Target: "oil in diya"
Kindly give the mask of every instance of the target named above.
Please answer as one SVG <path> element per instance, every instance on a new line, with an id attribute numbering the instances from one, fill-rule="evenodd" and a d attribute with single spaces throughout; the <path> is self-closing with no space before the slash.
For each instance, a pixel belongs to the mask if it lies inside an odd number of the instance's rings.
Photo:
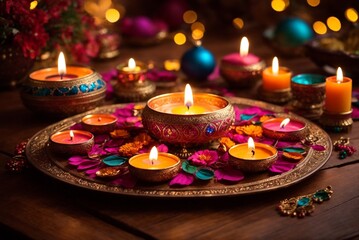
<path id="1" fill-rule="evenodd" d="M 118 99 L 123 102 L 136 102 L 145 100 L 152 96 L 156 89 L 156 85 L 152 82 L 147 80 L 145 76 L 147 71 L 147 67 L 144 63 L 137 61 L 137 62 L 132 58 L 130 58 L 127 65 L 124 63 L 120 64 L 116 67 L 118 74 L 118 80 L 115 86 L 115 93 Z"/>
<path id="2" fill-rule="evenodd" d="M 184 92 L 163 94 L 150 99 L 147 103 L 142 113 L 142 121 L 145 128 L 156 138 L 162 141 L 173 145 L 184 146 L 190 146 L 208 143 L 209 142 L 225 135 L 232 124 L 234 120 L 234 110 L 229 101 L 222 97 L 213 94 L 203 93 L 197 93 L 193 94 L 189 85 L 188 85 L 184 95 Z"/>
<path id="3" fill-rule="evenodd" d="M 288 102 L 291 98 L 291 91 L 290 87 L 291 79 L 292 72 L 288 68 L 279 66 L 279 62 L 277 57 L 273 57 L 272 66 L 264 69 L 262 73 L 262 85 L 259 89 L 259 97 L 266 101 L 274 103 L 283 103 Z"/>
<path id="4" fill-rule="evenodd" d="M 262 123 L 263 134 L 268 137 L 271 138 L 280 140 L 291 141 L 298 141 L 305 138 L 305 137 L 307 133 L 307 124 L 304 122 L 296 119 L 290 118 L 276 117 L 278 118 L 273 118 L 266 121 Z"/>
<path id="5" fill-rule="evenodd" d="M 226 55 L 221 59 L 220 66 L 220 74 L 229 84 L 242 87 L 253 86 L 260 77 L 263 70 L 265 66 L 265 62 L 257 56 L 253 54 L 249 53 L 249 42 L 247 38 L 243 37 L 240 44 L 240 48 L 239 52 Z"/>
<path id="6" fill-rule="evenodd" d="M 133 156 L 129 160 L 129 169 L 132 175 L 133 175 L 140 180 L 148 182 L 161 182 L 166 181 L 172 178 L 177 175 L 178 171 L 180 170 L 181 162 L 179 158 L 173 154 L 158 152 L 157 148 L 154 146 L 149 153 L 145 153 Z"/>
<path id="7" fill-rule="evenodd" d="M 65 58 L 62 52 L 60 52 L 58 60 L 58 66 L 37 70 L 31 73 L 24 83 L 21 90 L 21 98 L 25 106 L 38 113 L 62 117 L 65 116 L 69 116 L 90 110 L 101 105 L 105 98 L 106 85 L 99 74 L 90 68 L 82 66 L 66 66 Z"/>
<path id="8" fill-rule="evenodd" d="M 238 144 L 230 148 L 228 152 L 230 157 L 229 160 L 229 164 L 236 168 L 237 168 L 246 172 L 257 172 L 264 171 L 270 167 L 274 162 L 277 158 L 277 149 L 270 145 L 261 143 L 255 143 L 251 137 L 248 139 L 248 143 Z"/>
<path id="9" fill-rule="evenodd" d="M 107 114 L 101 113 L 103 114 L 94 114 L 86 115 L 86 116 L 82 118 L 81 123 L 83 127 L 84 130 L 89 131 L 96 134 L 101 133 L 107 133 L 112 131 L 116 128 L 117 117 L 111 114 Z"/>
<path id="10" fill-rule="evenodd" d="M 90 151 L 94 144 L 94 135 L 88 131 L 76 130 L 67 130 L 58 132 L 50 136 L 50 147 L 53 152 L 62 155 L 70 156 L 77 155 L 86 155 Z"/>
<path id="11" fill-rule="evenodd" d="M 343 76 L 342 68 L 338 67 L 336 76 L 331 76 L 326 79 L 326 95 L 324 108 L 324 112 L 319 122 L 328 130 L 337 132 L 350 130 L 353 123 L 351 116 L 352 112 L 351 102 L 352 94 L 352 79 Z"/>

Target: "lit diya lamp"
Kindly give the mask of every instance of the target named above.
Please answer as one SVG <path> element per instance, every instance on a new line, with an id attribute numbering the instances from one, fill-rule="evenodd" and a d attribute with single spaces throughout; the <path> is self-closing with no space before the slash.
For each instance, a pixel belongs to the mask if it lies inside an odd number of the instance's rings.
<path id="1" fill-rule="evenodd" d="M 21 97 L 25 106 L 32 110 L 43 114 L 46 113 L 57 116 L 69 116 L 89 110 L 101 105 L 105 97 L 106 85 L 99 74 L 90 68 L 82 66 L 66 66 L 65 58 L 62 52 L 61 52 L 58 59 L 58 66 L 56 67 L 45 68 L 32 72 L 24 83 L 21 92 Z"/>
<path id="2" fill-rule="evenodd" d="M 352 110 L 351 102 L 352 94 L 352 78 L 344 77 L 342 69 L 338 67 L 336 76 L 331 76 L 326 79 L 326 84 L 325 91 L 326 95 L 324 107 L 324 113 L 320 119 L 320 123 L 330 130 L 337 131 L 348 131 L 353 123 L 351 116 Z"/>
<path id="3" fill-rule="evenodd" d="M 243 37 L 240 44 L 240 51 L 236 53 L 229 54 L 223 57 L 220 63 L 220 74 L 229 84 L 237 86 L 251 86 L 255 84 L 256 80 L 260 78 L 261 73 L 265 66 L 265 62 L 257 56 L 253 54 L 249 53 L 249 42 L 247 38 Z"/>
<path id="4" fill-rule="evenodd" d="M 291 79 L 292 73 L 290 69 L 285 67 L 280 67 L 279 62 L 277 57 L 273 57 L 272 66 L 264 69 L 262 73 L 262 86 L 260 90 L 260 97 L 267 101 L 275 103 L 285 103 L 291 99 Z"/>
<path id="5" fill-rule="evenodd" d="M 117 66 L 118 77 L 118 81 L 115 87 L 115 93 L 117 97 L 120 101 L 132 102 L 136 102 L 145 100 L 152 96 L 156 89 L 156 85 L 153 82 L 146 80 L 145 75 L 147 71 L 147 66 L 143 63 L 138 61 L 136 62 L 133 58 L 129 58 L 128 63 L 122 63 Z"/>
<path id="6" fill-rule="evenodd" d="M 90 114 L 82 118 L 81 123 L 84 129 L 84 130 L 89 131 L 96 134 L 99 133 L 107 133 L 112 131 L 116 128 L 117 117 L 111 114 Z"/>
<path id="7" fill-rule="evenodd" d="M 203 93 L 197 93 L 193 94 L 189 84 L 184 92 L 163 94 L 150 99 L 143 111 L 142 116 L 142 121 L 145 128 L 156 138 L 164 142 L 171 144 L 185 146 L 203 144 L 219 138 L 225 135 L 234 120 L 234 110 L 229 101 L 222 97 L 213 94 Z"/>
<path id="8" fill-rule="evenodd" d="M 262 123 L 263 134 L 266 136 L 274 139 L 292 141 L 297 141 L 305 138 L 307 131 L 307 124 L 304 122 L 296 119 L 290 118 L 276 117 L 278 118 L 273 118 L 266 121 Z"/>
<path id="9" fill-rule="evenodd" d="M 246 172 L 257 172 L 264 171 L 270 167 L 277 158 L 277 150 L 272 146 L 267 144 L 259 143 L 255 143 L 251 137 L 248 139 L 248 143 L 238 144 L 230 148 L 228 152 L 230 156 L 229 160 L 229 164 L 236 168 L 238 168 Z"/>
<path id="10" fill-rule="evenodd" d="M 133 156 L 129 160 L 129 169 L 131 173 L 137 178 L 144 181 L 151 182 L 159 182 L 166 181 L 172 178 L 177 174 L 180 169 L 181 164 L 181 160 L 176 156 L 172 154 L 166 153 L 158 152 L 157 148 L 153 147 L 149 153 L 145 153 Z"/>
<path id="11" fill-rule="evenodd" d="M 78 155 L 86 155 L 91 149 L 94 144 L 94 137 L 92 133 L 86 131 L 78 130 L 64 130 L 66 131 L 57 132 L 50 137 L 50 147 L 52 151 L 58 154 L 69 156 Z"/>

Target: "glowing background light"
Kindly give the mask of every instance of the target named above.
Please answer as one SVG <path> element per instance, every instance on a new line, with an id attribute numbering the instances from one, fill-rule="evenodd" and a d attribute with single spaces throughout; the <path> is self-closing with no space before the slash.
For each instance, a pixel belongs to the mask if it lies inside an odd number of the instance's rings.
<path id="1" fill-rule="evenodd" d="M 272 9 L 278 12 L 281 12 L 285 10 L 286 6 L 286 5 L 285 1 L 281 0 L 272 0 L 271 3 L 271 5 Z"/>
<path id="2" fill-rule="evenodd" d="M 316 23 L 315 21 L 313 25 L 313 29 L 317 34 L 321 34 L 321 35 L 326 33 L 327 32 L 327 28 L 325 24 L 324 23 L 320 21 L 316 21 Z"/>
<path id="3" fill-rule="evenodd" d="M 349 9 L 346 9 L 345 14 L 346 18 L 350 21 L 352 22 L 356 22 L 358 19 L 358 13 L 355 9 L 351 8 L 347 8 Z"/>
<path id="4" fill-rule="evenodd" d="M 339 31 L 341 28 L 341 23 L 339 19 L 333 16 L 332 16 L 328 18 L 327 21 L 328 28 L 332 30 L 333 31 Z"/>
<path id="5" fill-rule="evenodd" d="M 310 7 L 315 7 L 319 5 L 320 4 L 320 0 L 307 0 L 308 5 L 312 6 Z"/>
<path id="6" fill-rule="evenodd" d="M 176 33 L 174 37 L 174 42 L 178 45 L 183 45 L 186 41 L 186 36 L 182 33 Z"/>
<path id="7" fill-rule="evenodd" d="M 38 1 L 32 1 L 30 4 L 30 10 L 31 10 L 35 9 L 38 4 Z"/>
<path id="8" fill-rule="evenodd" d="M 111 8 L 107 10 L 105 16 L 106 20 L 112 23 L 113 23 L 117 22 L 120 18 L 120 14 L 118 10 L 113 8 Z"/>
<path id="9" fill-rule="evenodd" d="M 244 21 L 240 18 L 235 18 L 235 20 L 234 18 L 232 22 L 234 26 L 234 27 L 238 29 L 242 29 L 244 26 Z"/>
<path id="10" fill-rule="evenodd" d="M 190 10 L 186 11 L 183 15 L 183 19 L 185 23 L 190 24 L 191 24 L 197 21 L 197 14 L 196 12 L 192 10 Z"/>

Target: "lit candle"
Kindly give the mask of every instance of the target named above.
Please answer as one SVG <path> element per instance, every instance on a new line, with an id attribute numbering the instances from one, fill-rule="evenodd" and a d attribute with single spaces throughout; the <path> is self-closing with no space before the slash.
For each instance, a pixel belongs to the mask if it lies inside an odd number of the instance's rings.
<path id="1" fill-rule="evenodd" d="M 290 89 L 291 77 L 291 71 L 287 68 L 283 67 L 279 67 L 278 57 L 274 57 L 272 63 L 272 67 L 265 68 L 262 74 L 263 82 L 263 89 L 267 91 L 279 91 L 283 90 Z"/>
<path id="2" fill-rule="evenodd" d="M 229 163 L 233 166 L 238 168 L 244 171 L 251 172 L 256 172 L 265 170 L 274 162 L 277 157 L 277 150 L 272 146 L 266 144 L 260 143 L 255 143 L 251 137 L 248 139 L 248 143 L 238 144 L 230 148 L 228 152 L 230 156 Z"/>
<path id="3" fill-rule="evenodd" d="M 326 89 L 325 108 L 327 112 L 338 114 L 336 113 L 340 113 L 349 112 L 351 109 L 352 84 L 352 79 L 343 76 L 343 73 L 340 67 L 337 70 L 337 76 L 331 76 L 326 79 Z"/>
<path id="4" fill-rule="evenodd" d="M 296 119 L 292 119 L 288 118 L 279 117 L 277 118 L 273 118 L 266 121 L 262 123 L 263 134 L 267 136 L 268 137 L 276 139 L 289 140 L 297 141 L 298 140 L 303 139 L 306 133 L 306 123 Z"/>
<path id="5" fill-rule="evenodd" d="M 223 57 L 222 61 L 224 62 L 222 63 L 227 63 L 240 66 L 248 66 L 259 62 L 260 58 L 253 54 L 249 53 L 249 42 L 247 38 L 243 37 L 241 40 L 240 44 L 239 55 L 238 52 L 236 53 L 229 54 Z"/>
<path id="6" fill-rule="evenodd" d="M 50 146 L 54 152 L 66 155 L 85 155 L 89 151 L 90 151 L 94 143 L 94 137 L 92 133 L 86 131 L 76 130 L 67 130 L 58 132 L 50 136 Z"/>
<path id="7" fill-rule="evenodd" d="M 166 153 L 158 153 L 157 147 L 153 147 L 149 153 L 145 153 L 133 156 L 129 160 L 129 168 L 132 174 L 138 178 L 145 181 L 156 182 L 164 181 L 169 179 L 175 176 L 179 170 L 181 161 L 178 157 L 172 154 Z"/>
<path id="8" fill-rule="evenodd" d="M 128 62 L 128 66 L 123 67 L 122 69 L 124 72 L 131 73 L 136 73 L 141 71 L 141 67 L 136 65 L 136 63 L 134 59 L 132 58 L 130 58 Z"/>
<path id="9" fill-rule="evenodd" d="M 110 132 L 114 130 L 116 125 L 117 119 L 114 115 L 110 114 L 93 114 L 89 115 L 86 115 L 86 116 L 82 118 L 81 123 L 85 130 L 95 133 L 101 133 Z"/>
<path id="10" fill-rule="evenodd" d="M 186 84 L 184 96 L 184 105 L 178 106 L 172 108 L 172 113 L 175 114 L 183 114 L 187 115 L 194 114 L 200 114 L 204 113 L 208 111 L 205 107 L 197 105 L 198 106 L 194 105 L 192 90 L 189 84 Z"/>

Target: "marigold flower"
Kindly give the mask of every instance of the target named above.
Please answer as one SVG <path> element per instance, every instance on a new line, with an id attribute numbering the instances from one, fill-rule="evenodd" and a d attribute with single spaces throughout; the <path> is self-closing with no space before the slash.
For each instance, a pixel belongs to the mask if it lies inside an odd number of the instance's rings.
<path id="1" fill-rule="evenodd" d="M 138 141 L 142 143 L 145 146 L 149 144 L 152 140 L 152 139 L 147 133 L 143 132 L 141 133 L 134 138 L 134 141 Z"/>
<path id="2" fill-rule="evenodd" d="M 126 138 L 130 137 L 130 133 L 126 130 L 122 129 L 119 129 L 115 130 L 111 132 L 110 133 L 111 137 L 115 139 L 120 138 Z"/>
<path id="3" fill-rule="evenodd" d="M 235 145 L 235 141 L 234 143 L 229 137 L 223 137 L 219 139 L 219 141 L 220 143 L 225 145 L 227 149 L 228 149 Z"/>
<path id="4" fill-rule="evenodd" d="M 136 141 L 134 142 L 127 143 L 119 147 L 119 151 L 120 155 L 128 157 L 130 157 L 136 154 L 143 146 L 141 142 Z"/>
<path id="5" fill-rule="evenodd" d="M 259 121 L 262 122 L 266 121 L 273 118 L 273 116 L 268 115 L 264 115 L 260 117 Z"/>
<path id="6" fill-rule="evenodd" d="M 251 125 L 248 125 L 244 126 L 237 126 L 236 128 L 236 132 L 239 134 L 244 134 L 253 137 L 262 137 L 262 133 L 263 131 L 261 126 Z"/>

